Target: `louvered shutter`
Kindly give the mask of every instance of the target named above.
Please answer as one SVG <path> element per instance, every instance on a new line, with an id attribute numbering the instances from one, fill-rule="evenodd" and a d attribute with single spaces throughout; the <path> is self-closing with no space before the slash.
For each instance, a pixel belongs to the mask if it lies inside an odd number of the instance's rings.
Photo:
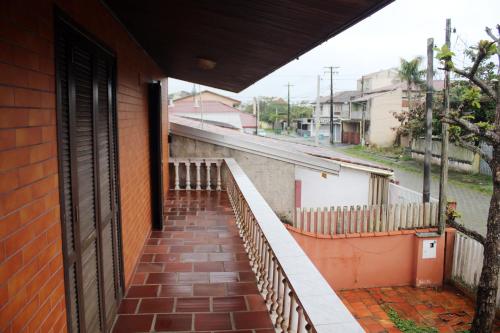
<path id="1" fill-rule="evenodd" d="M 57 21 L 56 52 L 58 111 L 58 127 L 61 203 L 64 243 L 65 272 L 69 329 L 73 332 L 101 332 L 111 328 L 122 293 L 119 218 L 118 173 L 116 150 L 116 145 L 113 72 L 114 68 L 114 58 L 72 29 L 65 22 Z"/>

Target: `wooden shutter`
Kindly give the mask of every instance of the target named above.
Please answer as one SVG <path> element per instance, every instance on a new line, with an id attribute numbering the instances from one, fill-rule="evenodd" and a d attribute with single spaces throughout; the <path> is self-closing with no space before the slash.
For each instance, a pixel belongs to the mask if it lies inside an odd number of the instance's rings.
<path id="1" fill-rule="evenodd" d="M 79 325 L 79 319 L 77 299 L 77 272 L 74 222 L 73 219 L 72 180 L 70 144 L 70 127 L 68 77 L 68 60 L 71 56 L 66 38 L 62 35 L 58 35 L 56 41 L 57 45 L 56 52 L 57 80 L 58 90 L 58 120 L 59 164 L 61 215 L 63 227 L 63 251 L 65 255 L 65 268 L 67 313 L 69 326 L 70 331 L 77 332 Z"/>
<path id="2" fill-rule="evenodd" d="M 115 92 L 113 74 L 115 60 L 110 54 L 70 27 L 64 20 L 56 19 L 56 50 L 58 113 L 58 131 L 61 203 L 63 230 L 63 245 L 68 321 L 68 329 L 73 332 L 100 332 L 110 330 L 122 293 L 121 261 L 119 219 L 118 170 L 116 152 L 116 142 L 114 100 Z"/>

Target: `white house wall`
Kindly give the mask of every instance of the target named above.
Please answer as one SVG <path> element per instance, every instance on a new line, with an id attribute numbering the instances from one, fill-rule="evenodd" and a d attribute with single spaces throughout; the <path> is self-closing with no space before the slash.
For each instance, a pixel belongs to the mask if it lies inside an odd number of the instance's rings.
<path id="1" fill-rule="evenodd" d="M 242 129 L 242 125 L 240 115 L 237 113 L 223 112 L 221 113 L 203 113 L 205 114 L 197 113 L 178 113 L 177 115 L 184 117 L 200 120 L 202 119 L 208 121 L 223 123 L 230 125 L 235 128 Z"/>
<path id="2" fill-rule="evenodd" d="M 301 181 L 301 206 L 309 208 L 318 207 L 361 205 L 368 205 L 368 197 L 370 172 L 355 170 L 343 167 L 340 171 L 339 175 L 326 174 L 326 178 L 322 177 L 322 173 L 302 167 L 295 166 L 295 179 Z"/>
<path id="3" fill-rule="evenodd" d="M 381 147 L 388 147 L 393 145 L 396 137 L 396 131 L 393 129 L 399 126 L 398 120 L 394 117 L 393 113 L 402 111 L 402 89 L 397 89 L 378 96 L 371 99 L 369 114 L 370 112 L 370 124 L 368 132 L 368 143 L 371 145 L 375 145 Z"/>

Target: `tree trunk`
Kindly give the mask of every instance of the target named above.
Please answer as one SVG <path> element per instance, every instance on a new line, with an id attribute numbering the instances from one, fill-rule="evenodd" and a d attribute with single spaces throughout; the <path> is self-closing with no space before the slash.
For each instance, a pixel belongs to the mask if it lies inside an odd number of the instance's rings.
<path id="1" fill-rule="evenodd" d="M 493 193 L 491 199 L 488 218 L 486 241 L 484 245 L 484 255 L 482 272 L 480 278 L 477 293 L 476 311 L 471 330 L 474 333 L 478 333 L 493 332 L 493 324 L 495 319 L 496 309 L 496 298 L 498 287 L 498 278 L 500 266 L 500 169 L 500 164 L 498 160 L 500 153 L 498 145 L 493 150 L 493 155 L 494 161 L 492 162 L 493 180 Z"/>
<path id="2" fill-rule="evenodd" d="M 480 278 L 477 293 L 476 310 L 471 329 L 471 333 L 478 333 L 493 332 L 493 324 L 495 320 L 496 310 L 496 297 L 498 290 L 498 278 L 500 267 L 500 143 L 493 143 L 492 160 L 490 164 L 492 170 L 493 192 L 490 203 L 488 216 L 486 240 L 484 246 L 484 255 L 482 272 Z M 500 84 L 496 83 L 496 105 L 495 132 L 500 133 Z"/>

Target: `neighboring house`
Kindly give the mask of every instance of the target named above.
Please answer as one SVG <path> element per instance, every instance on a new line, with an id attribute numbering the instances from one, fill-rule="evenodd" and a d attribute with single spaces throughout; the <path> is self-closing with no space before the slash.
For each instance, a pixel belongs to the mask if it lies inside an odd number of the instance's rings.
<path id="1" fill-rule="evenodd" d="M 201 121 L 219 125 L 220 126 L 235 129 L 249 133 L 254 133 L 256 129 L 256 117 L 253 115 L 239 110 L 219 101 L 203 101 L 200 103 L 194 103 L 190 100 L 184 100 L 181 102 L 177 102 L 168 107 L 169 114 L 176 115 L 187 118 L 195 119 Z"/>
<path id="2" fill-rule="evenodd" d="M 202 102 L 211 101 L 215 101 L 220 102 L 228 106 L 232 107 L 236 107 L 240 105 L 241 101 L 207 90 L 205 90 L 195 95 L 190 94 L 190 95 L 178 98 L 173 100 L 173 103 L 185 102 L 190 101 L 194 103 L 196 98 L 198 100 L 198 104 L 201 100 Z"/>
<path id="3" fill-rule="evenodd" d="M 357 83 L 357 91 L 344 91 L 335 94 L 333 100 L 334 107 L 333 118 L 333 130 L 334 142 L 339 142 L 351 144 L 358 144 L 362 143 L 382 147 L 387 147 L 393 145 L 396 138 L 396 129 L 400 124 L 393 114 L 408 110 L 407 91 L 407 84 L 399 79 L 398 69 L 392 68 L 361 76 Z M 320 135 L 329 136 L 330 124 L 330 100 L 329 96 L 321 97 Z M 415 86 L 411 88 L 411 93 L 415 101 L 422 101 L 425 95 L 421 88 Z M 304 119 L 301 127 L 311 129 L 314 136 L 313 119 Z M 443 81 L 434 81 L 434 90 L 441 90 L 443 86 Z"/>
<path id="4" fill-rule="evenodd" d="M 344 142 L 343 137 L 343 127 L 346 123 L 346 128 L 351 131 L 350 126 L 351 101 L 356 97 L 360 96 L 360 92 L 356 91 L 344 91 L 333 94 L 333 134 L 334 142 L 337 143 Z M 320 122 L 319 135 L 323 137 L 330 137 L 330 96 L 320 97 Z M 316 135 L 316 129 L 314 126 L 314 117 L 312 118 L 302 118 L 297 121 L 297 130 L 300 135 L 305 135 L 312 136 Z"/>

